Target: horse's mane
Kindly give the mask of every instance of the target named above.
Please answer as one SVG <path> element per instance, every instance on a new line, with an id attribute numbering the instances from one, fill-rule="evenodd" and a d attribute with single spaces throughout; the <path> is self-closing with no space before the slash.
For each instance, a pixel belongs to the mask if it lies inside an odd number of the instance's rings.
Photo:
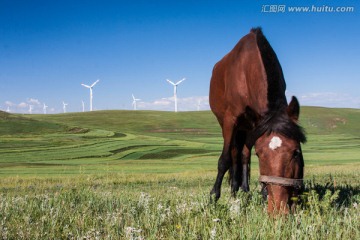
<path id="1" fill-rule="evenodd" d="M 306 137 L 305 130 L 290 118 L 287 114 L 285 108 L 283 111 L 279 111 L 269 112 L 261 119 L 257 126 L 253 131 L 252 135 L 254 136 L 255 140 L 264 134 L 268 135 L 272 133 L 277 133 L 283 135 L 288 138 L 304 143 L 306 142 Z"/>
<path id="2" fill-rule="evenodd" d="M 279 61 L 275 52 L 266 38 L 263 33 L 261 27 L 251 29 L 251 32 L 255 34 L 258 47 L 266 74 L 268 86 L 268 106 L 270 110 L 274 110 L 287 105 L 287 103 L 285 95 L 286 85 L 281 66 Z"/>

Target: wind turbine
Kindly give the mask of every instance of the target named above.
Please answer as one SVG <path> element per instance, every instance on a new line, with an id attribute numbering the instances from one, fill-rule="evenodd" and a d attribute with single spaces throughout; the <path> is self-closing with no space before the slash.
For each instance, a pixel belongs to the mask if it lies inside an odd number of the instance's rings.
<path id="1" fill-rule="evenodd" d="M 63 112 L 66 113 L 66 107 L 68 104 L 63 101 Z"/>
<path id="2" fill-rule="evenodd" d="M 177 112 L 177 86 L 187 78 L 184 78 L 179 81 L 175 83 L 171 81 L 168 79 L 165 80 L 174 86 L 174 94 L 175 108 L 175 112 Z"/>
<path id="3" fill-rule="evenodd" d="M 8 105 L 6 112 L 10 113 L 8 112 L 10 112 L 10 107 Z"/>
<path id="4" fill-rule="evenodd" d="M 82 112 L 85 112 L 85 105 L 83 99 L 82 102 Z"/>
<path id="5" fill-rule="evenodd" d="M 133 102 L 132 103 L 133 107 L 134 105 L 134 110 L 137 110 L 137 101 L 142 100 L 140 99 L 136 99 L 132 93 Z"/>
<path id="6" fill-rule="evenodd" d="M 47 106 L 44 102 L 43 107 L 44 114 L 48 113 L 47 112 L 46 110 L 48 106 Z"/>
<path id="7" fill-rule="evenodd" d="M 34 105 L 29 105 L 29 113 L 32 114 L 33 106 Z"/>
<path id="8" fill-rule="evenodd" d="M 83 86 L 90 89 L 90 111 L 94 110 L 93 109 L 92 107 L 93 95 L 93 87 L 99 82 L 99 78 L 98 80 L 96 80 L 93 84 L 89 86 L 90 85 L 80 84 Z"/>
<path id="9" fill-rule="evenodd" d="M 201 100 L 199 98 L 197 106 L 197 111 L 200 111 Z"/>

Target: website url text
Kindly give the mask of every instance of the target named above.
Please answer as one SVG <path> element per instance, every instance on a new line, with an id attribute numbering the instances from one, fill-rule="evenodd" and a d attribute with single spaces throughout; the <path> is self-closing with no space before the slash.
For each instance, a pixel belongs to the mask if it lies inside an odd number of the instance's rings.
<path id="1" fill-rule="evenodd" d="M 276 5 L 262 5 L 262 7 L 261 12 L 266 13 L 284 13 L 288 12 L 295 13 L 346 13 L 355 12 L 355 8 L 351 6 L 329 6 L 325 5 L 319 6 L 311 5 L 313 6 L 296 6 Z"/>

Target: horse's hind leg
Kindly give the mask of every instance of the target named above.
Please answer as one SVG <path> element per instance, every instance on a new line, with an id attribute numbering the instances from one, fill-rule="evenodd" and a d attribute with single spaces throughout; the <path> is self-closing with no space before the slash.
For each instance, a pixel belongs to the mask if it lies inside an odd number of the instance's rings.
<path id="1" fill-rule="evenodd" d="M 236 145 L 233 145 L 232 148 L 231 152 L 232 160 L 232 164 L 229 170 L 229 178 L 230 176 L 229 182 L 231 186 L 231 192 L 234 198 L 239 189 L 241 181 L 241 170 L 240 172 L 241 165 L 240 156 L 238 148 L 237 149 Z"/>
<path id="2" fill-rule="evenodd" d="M 249 190 L 250 169 L 251 151 L 245 144 L 243 147 L 241 160 L 242 162 L 242 178 L 241 189 L 246 192 L 250 191 Z"/>
<path id="3" fill-rule="evenodd" d="M 231 190 L 234 197 L 235 197 L 239 189 L 242 182 L 242 151 L 245 141 L 245 133 L 241 131 L 237 131 L 233 134 L 232 149 L 231 153 L 232 155 L 232 165 L 229 170 L 230 176 Z"/>

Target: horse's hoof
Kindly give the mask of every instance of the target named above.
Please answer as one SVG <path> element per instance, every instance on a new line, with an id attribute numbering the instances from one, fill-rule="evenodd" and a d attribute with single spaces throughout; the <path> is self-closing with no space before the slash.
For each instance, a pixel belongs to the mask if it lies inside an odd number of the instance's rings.
<path id="1" fill-rule="evenodd" d="M 210 193 L 210 203 L 216 203 L 220 197 L 220 193 L 215 193 L 217 192 L 213 189 Z"/>
<path id="2" fill-rule="evenodd" d="M 242 191 L 247 192 L 249 192 L 249 186 L 241 186 Z"/>

